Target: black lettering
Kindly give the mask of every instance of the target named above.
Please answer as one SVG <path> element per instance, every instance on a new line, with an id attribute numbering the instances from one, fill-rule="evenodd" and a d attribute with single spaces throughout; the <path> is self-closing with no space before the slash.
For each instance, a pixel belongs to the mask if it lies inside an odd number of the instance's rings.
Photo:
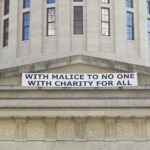
<path id="1" fill-rule="evenodd" d="M 51 86 L 51 81 L 46 81 L 46 86 Z"/>
<path id="2" fill-rule="evenodd" d="M 62 82 L 61 80 L 61 86 L 66 86 L 66 81 Z"/>
<path id="3" fill-rule="evenodd" d="M 73 79 L 73 75 L 71 73 L 70 78 L 71 79 Z"/>
<path id="4" fill-rule="evenodd" d="M 72 85 L 73 84 L 69 81 L 67 84 L 67 86 L 71 87 Z"/>
<path id="5" fill-rule="evenodd" d="M 108 86 L 113 86 L 113 81 L 108 81 Z"/>
<path id="6" fill-rule="evenodd" d="M 36 82 L 37 81 L 28 81 L 28 85 L 31 86 L 35 86 Z"/>
<path id="7" fill-rule="evenodd" d="M 60 86 L 60 82 L 58 81 L 56 81 L 55 84 L 55 86 Z"/>
<path id="8" fill-rule="evenodd" d="M 90 86 L 92 86 L 93 82 L 94 81 L 90 81 L 88 82 Z"/>
<path id="9" fill-rule="evenodd" d="M 80 76 L 80 79 L 84 80 L 82 79 L 84 79 L 84 75 L 82 73 Z"/>
<path id="10" fill-rule="evenodd" d="M 124 79 L 129 79 L 130 78 L 130 74 L 124 74 Z"/>
<path id="11" fill-rule="evenodd" d="M 40 81 L 37 81 L 37 86 L 40 86 Z"/>
<path id="12" fill-rule="evenodd" d="M 87 75 L 90 80 L 92 76 L 93 75 Z"/>
<path id="13" fill-rule="evenodd" d="M 130 74 L 130 78 L 134 79 L 132 78 L 134 78 L 134 74 Z"/>
<path id="14" fill-rule="evenodd" d="M 121 81 L 118 81 L 117 84 L 117 86 L 122 86 L 122 85 Z"/>
<path id="15" fill-rule="evenodd" d="M 65 76 L 61 75 L 60 74 L 61 79 L 69 79 L 67 80 L 71 79 L 67 76 L 69 75 L 63 75 Z M 59 79 L 60 79 L 60 78 L 59 77 Z"/>
<path id="16" fill-rule="evenodd" d="M 65 79 L 65 78 L 62 74 L 61 76 L 60 74 L 59 79 Z"/>
<path id="17" fill-rule="evenodd" d="M 45 81 L 41 81 L 42 85 L 43 87 L 45 82 Z"/>
<path id="18" fill-rule="evenodd" d="M 74 74 L 74 79 L 77 79 L 75 80 L 80 79 L 80 77 L 77 73 L 75 76 Z"/>
<path id="19" fill-rule="evenodd" d="M 49 78 L 48 74 L 43 74 L 43 79 L 48 79 Z"/>
<path id="20" fill-rule="evenodd" d="M 123 75 L 122 74 L 118 74 L 117 77 L 118 79 L 122 79 L 123 77 Z"/>
<path id="21" fill-rule="evenodd" d="M 128 79 L 127 83 L 129 86 L 132 85 Z"/>
<path id="22" fill-rule="evenodd" d="M 98 81 L 96 82 L 97 86 L 101 85 L 101 81 Z"/>
<path id="23" fill-rule="evenodd" d="M 33 75 L 34 74 L 25 74 L 26 79 L 32 79 Z"/>
<path id="24" fill-rule="evenodd" d="M 39 80 L 40 78 L 41 80 L 42 74 L 37 74 Z"/>
<path id="25" fill-rule="evenodd" d="M 114 75 L 113 74 L 109 74 L 108 77 L 109 79 L 113 79 L 114 77 Z"/>
<path id="26" fill-rule="evenodd" d="M 107 86 L 107 81 L 102 81 L 102 86 Z"/>
<path id="27" fill-rule="evenodd" d="M 125 81 L 122 81 L 122 84 L 125 85 L 123 86 L 128 85 Z"/>
<path id="28" fill-rule="evenodd" d="M 78 86 L 78 82 L 77 81 L 73 81 L 73 86 Z"/>
<path id="29" fill-rule="evenodd" d="M 52 79 L 58 79 L 58 75 L 52 75 Z"/>
<path id="30" fill-rule="evenodd" d="M 98 79 L 98 75 L 93 75 L 93 79 Z"/>
<path id="31" fill-rule="evenodd" d="M 80 84 L 77 86 L 82 86 L 82 81 L 77 82 Z"/>
<path id="32" fill-rule="evenodd" d="M 102 74 L 102 79 L 107 79 L 108 78 L 107 74 Z"/>
<path id="33" fill-rule="evenodd" d="M 37 74 L 34 74 L 34 79 L 37 79 Z"/>
<path id="34" fill-rule="evenodd" d="M 114 77 L 114 75 L 112 74 L 102 74 L 102 79 L 113 79 Z"/>

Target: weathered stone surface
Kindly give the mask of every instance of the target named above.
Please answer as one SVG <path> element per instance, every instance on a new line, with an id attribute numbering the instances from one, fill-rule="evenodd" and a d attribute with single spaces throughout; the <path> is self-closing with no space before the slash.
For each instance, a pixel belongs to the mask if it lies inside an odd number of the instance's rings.
<path id="1" fill-rule="evenodd" d="M 57 118 L 57 124 L 51 128 L 56 129 L 56 136 L 52 136 L 55 134 L 47 134 L 48 130 L 51 131 L 47 127 L 47 123 L 56 123 L 56 119 L 55 121 L 54 118 L 46 118 L 47 122 L 43 119 L 31 119 L 27 118 L 25 119 L 17 119 L 16 121 L 12 119 L 2 120 L 1 118 L 0 122 L 1 126 L 0 127 L 1 132 L 0 143 L 0 147 L 6 150 L 10 149 L 13 150 L 19 150 L 20 148 L 24 150 L 30 149 L 34 150 L 38 150 L 42 149 L 46 150 L 53 149 L 51 150 L 64 149 L 69 149 L 73 150 L 80 149 L 106 150 L 113 150 L 114 148 L 117 150 L 141 150 L 139 149 L 145 150 L 149 150 L 150 139 L 144 134 L 139 129 L 139 122 L 143 122 L 142 126 L 147 134 L 149 131 L 149 126 L 147 123 L 149 122 L 149 118 L 146 119 L 142 118 L 126 118 L 122 119 L 118 118 L 104 118 L 106 119 L 100 118 L 87 118 L 77 119 L 73 118 L 63 119 Z M 24 133 L 25 130 L 23 128 L 15 134 L 9 135 L 11 134 L 6 135 L 6 131 L 8 131 L 7 133 L 11 133 L 7 128 L 3 129 L 2 124 L 6 124 L 4 123 L 9 122 L 9 128 L 10 126 L 12 131 L 14 134 L 16 130 L 15 125 L 27 123 L 27 138 L 25 142 L 23 137 L 22 139 L 22 134 L 17 134 L 21 132 L 20 131 Z M 81 133 L 71 134 L 77 124 L 82 126 L 76 127 L 78 132 L 80 127 L 82 129 Z M 93 128 L 87 127 L 92 125 L 98 128 L 96 130 L 100 133 L 101 130 L 102 134 L 97 134 Z M 133 121 L 137 127 L 136 130 L 131 130 L 127 128 L 131 128 Z M 110 129 L 116 128 L 116 130 L 119 126 L 119 130 L 113 131 Z M 107 123 L 107 125 L 103 126 L 104 123 Z M 128 133 L 123 133 L 123 129 L 126 132 Z M 134 134 L 135 138 L 130 135 Z M 113 123 L 113 126 L 108 126 Z M 120 126 L 122 131 L 120 133 Z M 85 120 L 89 120 L 86 123 Z M 129 127 L 126 127 L 128 123 Z M 14 128 L 11 127 L 13 124 Z M 32 131 L 30 130 L 32 126 Z M 117 138 L 114 138 L 114 134 L 115 136 Z M 94 134 L 92 134 L 95 133 L 95 137 Z M 17 138 L 17 143 L 16 141 Z"/>
<path id="2" fill-rule="evenodd" d="M 0 150 L 150 150 L 150 67 L 150 62 L 147 29 L 147 20 L 146 1 L 140 0 L 133 1 L 134 8 L 126 8 L 124 0 L 113 0 L 108 4 L 101 3 L 100 0 L 83 0 L 83 2 L 75 3 L 71 0 L 56 0 L 56 3 L 51 4 L 47 4 L 46 0 L 32 0 L 30 8 L 23 9 L 23 0 L 10 0 L 10 10 L 8 15 L 3 15 L 4 0 L 0 0 Z M 21 87 L 21 72 L 58 73 L 95 73 L 138 72 L 139 87 L 124 88 L 119 88 L 62 88 L 58 89 L 54 88 L 28 88 Z M 73 34 L 73 6 L 83 6 L 84 15 L 83 20 L 83 35 L 78 36 Z M 46 36 L 47 21 L 46 10 L 50 7 L 56 7 L 56 36 Z M 102 7 L 110 9 L 110 36 L 106 37 L 101 36 L 101 23 L 100 23 Z M 127 40 L 126 31 L 126 11 L 130 11 L 134 13 L 135 41 Z M 27 11 L 31 11 L 30 28 L 30 40 L 22 41 L 22 14 Z M 3 20 L 9 17 L 9 45 L 3 48 Z"/>
<path id="3" fill-rule="evenodd" d="M 25 142 L 32 141 L 68 141 L 92 141 L 128 141 L 137 142 L 148 141 L 150 140 L 149 135 L 149 118 L 122 118 L 122 119 L 115 117 L 117 118 L 103 118 L 99 117 L 95 118 L 87 118 L 89 117 L 82 118 L 78 118 L 76 117 L 72 118 L 68 117 L 69 118 L 46 118 L 44 119 L 32 118 L 12 119 L 1 119 L 0 122 L 0 140 L 3 141 L 21 141 Z M 100 144 L 99 147 L 103 147 Z"/>

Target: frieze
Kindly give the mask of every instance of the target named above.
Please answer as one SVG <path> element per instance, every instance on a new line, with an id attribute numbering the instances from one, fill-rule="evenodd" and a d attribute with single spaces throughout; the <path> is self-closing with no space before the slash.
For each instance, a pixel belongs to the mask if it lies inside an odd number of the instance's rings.
<path id="1" fill-rule="evenodd" d="M 149 129 L 150 119 L 148 118 L 94 118 L 90 118 L 86 117 L 88 118 L 47 118 L 43 119 L 43 118 L 36 119 L 32 118 L 12 119 L 0 119 L 0 140 L 11 141 L 61 141 L 98 141 L 139 141 L 150 141 Z"/>

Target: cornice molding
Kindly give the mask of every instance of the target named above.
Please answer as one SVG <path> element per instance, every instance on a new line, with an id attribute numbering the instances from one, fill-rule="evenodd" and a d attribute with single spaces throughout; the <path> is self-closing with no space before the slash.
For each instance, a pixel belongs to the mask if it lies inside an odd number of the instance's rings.
<path id="1" fill-rule="evenodd" d="M 121 71 L 126 72 L 136 72 L 140 74 L 147 75 L 149 76 L 150 74 L 150 68 L 148 67 L 142 66 L 126 63 L 116 61 L 105 59 L 100 58 L 91 56 L 79 55 L 75 55 L 73 56 L 69 56 L 61 58 L 45 61 L 31 64 L 20 66 L 12 68 L 4 69 L 0 70 L 0 77 L 7 77 L 21 74 L 23 72 L 37 72 L 45 70 L 52 69 L 60 67 L 69 66 L 67 65 L 82 64 L 89 65 L 98 67 L 108 69 Z"/>

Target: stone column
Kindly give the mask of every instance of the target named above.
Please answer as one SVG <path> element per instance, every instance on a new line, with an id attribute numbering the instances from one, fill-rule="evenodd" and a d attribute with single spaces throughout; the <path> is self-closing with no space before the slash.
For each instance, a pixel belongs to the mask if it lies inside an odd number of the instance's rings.
<path id="1" fill-rule="evenodd" d="M 71 39 L 70 33 L 71 31 L 70 21 L 71 15 L 70 4 L 70 0 L 61 0 L 57 2 L 57 23 L 58 29 L 57 27 L 58 31 L 57 36 L 58 51 L 61 53 L 68 53 L 70 51 L 71 47 L 70 39 Z"/>
<path id="2" fill-rule="evenodd" d="M 43 22 L 42 16 L 43 18 L 42 14 L 43 16 L 42 7 L 42 0 L 32 0 L 31 3 L 31 14 L 30 19 L 31 17 L 30 21 L 31 29 L 31 35 L 30 39 L 31 43 L 31 48 L 30 52 L 32 55 L 36 55 L 41 53 L 42 51 L 41 47 L 42 49 L 42 20 Z M 45 11 L 46 13 L 46 10 Z"/>
<path id="3" fill-rule="evenodd" d="M 147 139 L 146 130 L 146 122 L 145 118 L 137 118 L 133 121 L 135 121 L 135 140 L 140 141 L 146 140 Z"/>
<path id="4" fill-rule="evenodd" d="M 56 118 L 47 118 L 49 119 L 45 119 L 45 140 L 48 141 L 56 141 Z"/>
<path id="5" fill-rule="evenodd" d="M 99 40 L 100 36 L 99 33 L 100 35 L 99 29 L 100 31 L 99 26 L 99 13 L 96 13 L 100 11 L 99 5 L 97 5 L 101 2 L 98 0 L 88 0 L 87 3 L 87 45 L 88 43 L 87 47 L 88 49 L 86 50 L 93 52 L 98 52 L 99 50 Z"/>
<path id="6" fill-rule="evenodd" d="M 9 22 L 9 37 L 8 44 L 9 50 L 8 48 L 8 53 L 5 53 L 5 50 L 4 52 L 6 56 L 9 59 L 7 60 L 11 59 L 15 59 L 16 58 L 17 46 L 18 42 L 17 44 L 18 40 L 17 42 L 18 38 L 18 21 L 20 13 L 19 15 L 18 12 L 18 8 L 19 8 L 18 4 L 18 0 L 14 0 L 13 2 L 10 2 Z"/>
<path id="7" fill-rule="evenodd" d="M 77 118 L 75 119 L 76 127 L 76 140 L 78 141 L 82 141 L 86 140 L 86 119 L 84 118 Z"/>
<path id="8" fill-rule="evenodd" d="M 116 140 L 116 124 L 115 119 L 111 118 L 105 118 L 105 140 L 110 141 L 112 141 Z"/>
<path id="9" fill-rule="evenodd" d="M 27 139 L 26 126 L 26 119 L 16 119 L 16 136 L 15 140 L 18 141 L 26 141 Z"/>

